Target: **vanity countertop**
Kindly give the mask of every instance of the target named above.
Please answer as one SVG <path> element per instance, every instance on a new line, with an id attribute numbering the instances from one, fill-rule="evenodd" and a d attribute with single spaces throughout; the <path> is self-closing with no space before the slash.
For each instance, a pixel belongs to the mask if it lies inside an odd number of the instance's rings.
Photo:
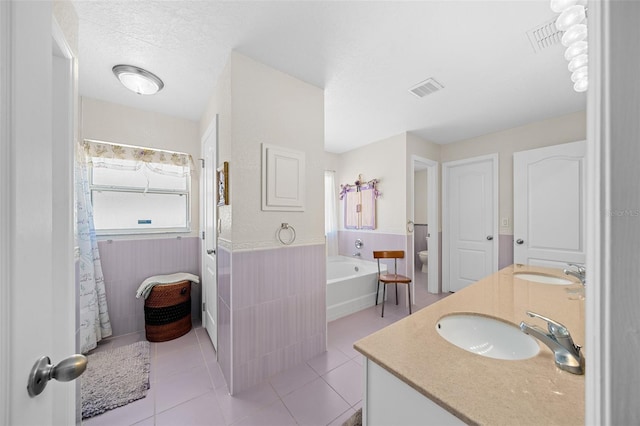
<path id="1" fill-rule="evenodd" d="M 517 326 L 523 321 L 547 329 L 544 321 L 526 316 L 527 309 L 558 321 L 567 327 L 577 345 L 583 345 L 585 330 L 584 292 L 581 283 L 565 286 L 542 284 L 514 278 L 514 272 L 535 272 L 567 278 L 561 270 L 521 265 L 511 265 L 391 325 L 356 342 L 355 349 L 463 421 L 470 424 L 532 424 L 559 425 L 584 424 L 584 405 L 585 386 L 584 375 L 575 375 L 556 368 L 552 351 L 540 342 L 540 352 L 533 358 L 518 361 L 487 358 L 461 349 L 443 339 L 436 331 L 436 323 L 443 316 L 453 313 L 478 313 L 500 318 Z M 587 364 L 589 358 L 582 348 Z"/>

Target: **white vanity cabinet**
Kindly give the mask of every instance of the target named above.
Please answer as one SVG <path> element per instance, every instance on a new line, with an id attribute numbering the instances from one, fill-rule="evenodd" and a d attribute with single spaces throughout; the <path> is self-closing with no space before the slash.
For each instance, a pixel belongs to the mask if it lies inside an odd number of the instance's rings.
<path id="1" fill-rule="evenodd" d="M 517 274 L 540 274 L 562 279 L 567 277 L 562 270 L 528 265 L 511 265 L 489 276 L 354 343 L 354 348 L 364 356 L 363 424 L 371 426 L 404 426 L 479 424 L 541 424 L 584 424 L 585 405 L 584 394 L 585 376 L 573 374 L 556 368 L 552 351 L 544 344 L 536 355 L 519 361 L 494 359 L 464 350 L 446 341 L 437 330 L 438 320 L 453 313 L 473 313 L 496 318 L 516 328 L 527 316 L 526 311 L 542 312 L 559 321 L 569 329 L 577 344 L 584 343 L 584 298 L 570 296 L 584 288 L 578 281 L 565 285 L 551 285 L 519 278 Z"/>
<path id="2" fill-rule="evenodd" d="M 450 413 L 368 358 L 364 358 L 364 367 L 363 426 L 369 426 L 436 425 L 441 426 L 456 425 L 464 425 L 464 422 Z"/>

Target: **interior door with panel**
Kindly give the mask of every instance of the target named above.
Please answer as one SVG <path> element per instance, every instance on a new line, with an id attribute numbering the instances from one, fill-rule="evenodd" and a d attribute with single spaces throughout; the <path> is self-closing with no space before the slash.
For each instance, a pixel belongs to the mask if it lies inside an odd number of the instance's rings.
<path id="1" fill-rule="evenodd" d="M 514 153 L 514 262 L 517 263 L 562 268 L 568 263 L 585 264 L 585 227 L 586 171 L 585 164 L 586 141 L 569 143 Z"/>
<path id="2" fill-rule="evenodd" d="M 443 164 L 444 201 L 443 219 L 443 291 L 457 291 L 497 271 L 497 243 L 496 239 L 497 219 L 497 170 L 498 154 L 450 162 Z"/>
<path id="3" fill-rule="evenodd" d="M 217 154 L 217 116 L 205 136 L 203 142 L 203 155 L 204 161 L 203 180 L 201 190 L 203 195 L 201 198 L 203 218 L 201 220 L 203 224 L 202 259 L 203 303 L 203 324 L 206 329 L 214 347 L 217 352 L 217 267 L 216 263 L 217 235 L 216 223 L 217 215 L 217 205 L 216 201 L 217 187 L 216 174 Z"/>
<path id="4" fill-rule="evenodd" d="M 28 379 L 36 361 L 49 357 L 52 365 L 60 366 L 61 361 L 75 352 L 76 313 L 74 281 L 73 188 L 72 174 L 74 134 L 77 122 L 74 115 L 74 64 L 75 59 L 61 29 L 53 18 L 51 2 L 2 1 L 0 5 L 0 63 L 12 65 L 0 68 L 0 234 L 0 385 L 0 424 L 76 424 L 76 401 L 78 382 L 64 383 L 56 380 L 71 378 L 58 369 L 54 375 L 59 379 L 49 381 L 45 389 L 40 389 L 50 375 L 34 375 L 31 389 L 42 393 L 29 395 L 27 387 Z"/>

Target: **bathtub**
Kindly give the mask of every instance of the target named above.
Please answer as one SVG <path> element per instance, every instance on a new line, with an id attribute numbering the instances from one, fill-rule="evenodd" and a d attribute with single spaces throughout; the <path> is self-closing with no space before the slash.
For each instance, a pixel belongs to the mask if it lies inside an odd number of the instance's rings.
<path id="1" fill-rule="evenodd" d="M 374 305 L 377 281 L 377 263 L 360 259 L 343 256 L 327 257 L 327 287 L 326 291 L 327 309 L 327 321 L 332 321 Z M 386 265 L 381 264 L 381 269 L 386 272 Z"/>

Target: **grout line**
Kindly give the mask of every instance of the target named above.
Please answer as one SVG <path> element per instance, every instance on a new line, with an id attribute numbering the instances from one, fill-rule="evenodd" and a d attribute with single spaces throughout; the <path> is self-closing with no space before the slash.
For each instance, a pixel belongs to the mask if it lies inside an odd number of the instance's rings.
<path id="1" fill-rule="evenodd" d="M 337 394 L 350 408 L 351 406 L 351 405 L 335 388 L 331 386 L 331 384 L 323 377 L 325 376 L 320 376 L 320 378 Z"/>
<path id="2" fill-rule="evenodd" d="M 350 410 L 352 410 L 352 409 L 350 406 L 349 408 L 336 417 L 332 419 L 328 424 L 327 422 L 327 426 L 329 425 L 340 417 L 346 413 Z"/>
<path id="3" fill-rule="evenodd" d="M 278 393 L 273 385 L 270 381 L 268 381 L 269 385 L 270 385 L 274 392 L 278 397 L 278 398 L 289 414 L 294 421 L 295 423 L 299 425 L 298 421 L 284 401 L 283 398 L 284 396 L 281 397 Z M 288 395 L 293 392 L 295 391 L 293 391 L 286 395 Z M 304 385 L 299 388 L 298 389 L 302 388 Z"/>

